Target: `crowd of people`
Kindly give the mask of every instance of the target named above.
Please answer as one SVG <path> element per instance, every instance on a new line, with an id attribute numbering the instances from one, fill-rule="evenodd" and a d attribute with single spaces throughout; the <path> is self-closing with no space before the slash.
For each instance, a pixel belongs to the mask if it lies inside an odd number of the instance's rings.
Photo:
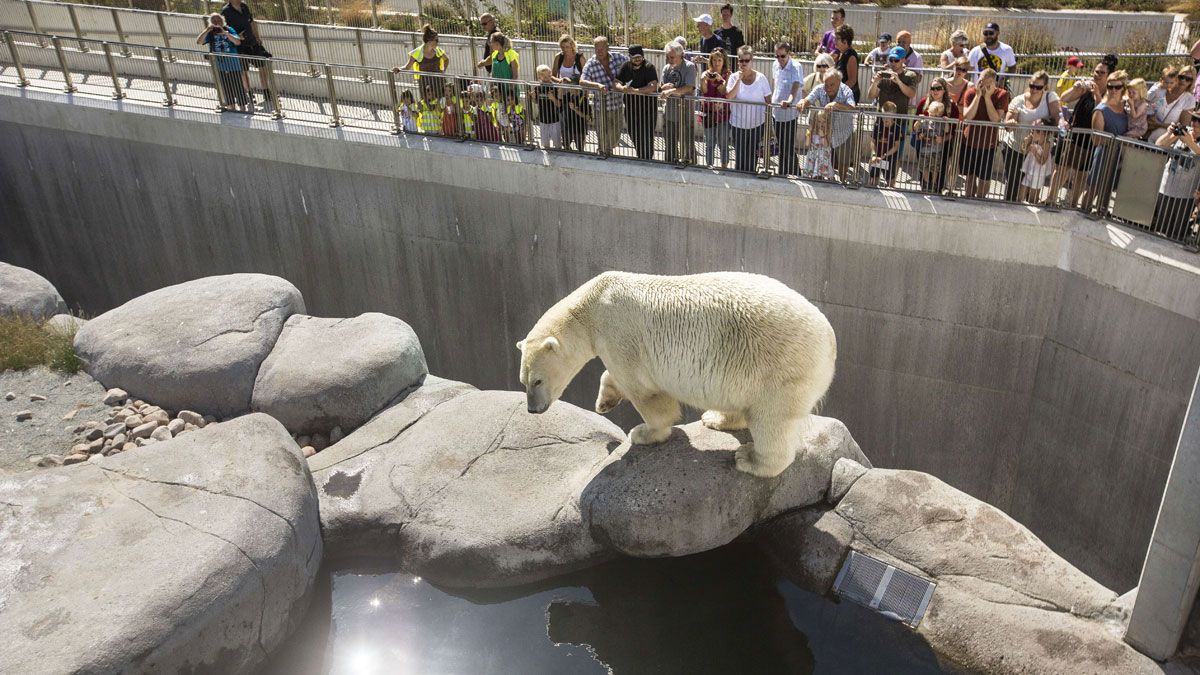
<path id="1" fill-rule="evenodd" d="M 533 86 L 517 85 L 522 70 L 518 53 L 491 14 L 480 16 L 488 50 L 474 65 L 475 77 L 447 76 L 450 60 L 430 25 L 397 72 L 412 71 L 415 87 L 403 89 L 398 112 L 405 131 L 499 142 L 528 143 L 536 138 L 543 148 L 583 151 L 593 132 L 597 151 L 606 156 L 630 147 L 633 156 L 683 165 L 697 163 L 696 141 L 702 142 L 704 166 L 752 172 L 768 167 L 780 175 L 893 187 L 902 179 L 906 188 L 927 192 L 1106 211 L 1121 168 L 1120 154 L 1109 135 L 1172 150 L 1161 183 L 1154 221 L 1175 234 L 1193 226 L 1200 197 L 1200 167 L 1191 158 L 1200 146 L 1200 112 L 1193 116 L 1200 89 L 1193 62 L 1168 66 L 1155 83 L 1130 77 L 1112 54 L 1089 65 L 1077 56 L 1068 59 L 1066 71 L 1053 76 L 1044 70 L 1025 76 L 1023 94 L 1012 96 L 1018 57 L 994 21 L 983 28 L 975 45 L 966 31 L 954 31 L 948 48 L 928 60 L 913 46 L 911 32 L 883 33 L 864 58 L 854 48 L 856 34 L 841 8 L 834 8 L 808 74 L 786 41 L 776 43 L 769 75 L 755 68 L 755 53 L 733 21 L 733 6 L 720 7 L 717 22 L 707 13 L 693 18 L 700 38 L 694 49 L 681 36 L 662 46 L 665 64 L 659 71 L 640 44 L 613 51 L 604 36 L 594 38 L 592 55 L 584 58 L 573 38 L 564 34 L 550 63 L 536 65 Z M 215 52 L 264 55 L 247 6 L 231 0 L 197 40 Z M 246 69 L 254 60 L 217 61 L 228 106 L 249 106 Z M 1200 41 L 1191 54 L 1200 63 Z"/>

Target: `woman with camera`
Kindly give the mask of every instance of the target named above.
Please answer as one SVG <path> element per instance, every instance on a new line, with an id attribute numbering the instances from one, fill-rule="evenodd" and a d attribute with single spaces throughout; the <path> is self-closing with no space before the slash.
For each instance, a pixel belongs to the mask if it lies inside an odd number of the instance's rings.
<path id="1" fill-rule="evenodd" d="M 219 76 L 220 87 L 224 94 L 223 111 L 233 111 L 235 104 L 238 111 L 245 112 L 249 100 L 243 83 L 241 62 L 237 57 L 223 56 L 216 56 L 216 66 Z M 196 44 L 207 44 L 211 54 L 236 54 L 238 45 L 242 43 L 241 37 L 233 30 L 227 27 L 221 14 L 215 13 L 209 17 L 209 26 L 197 37 Z"/>
<path id="2" fill-rule="evenodd" d="M 1159 148 L 1170 148 L 1174 150 L 1164 170 L 1155 206 L 1152 224 L 1157 232 L 1174 239 L 1180 239 L 1189 223 L 1200 186 L 1200 117 L 1193 117 L 1187 125 L 1180 123 L 1173 124 L 1155 143 Z"/>

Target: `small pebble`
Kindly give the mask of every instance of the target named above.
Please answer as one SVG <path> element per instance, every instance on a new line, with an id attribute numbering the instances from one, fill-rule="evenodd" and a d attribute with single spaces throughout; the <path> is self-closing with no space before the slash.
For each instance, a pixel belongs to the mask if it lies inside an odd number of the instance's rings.
<path id="1" fill-rule="evenodd" d="M 72 432 L 76 434 L 80 434 L 85 432 L 89 430 L 89 427 L 85 425 L 77 425 L 72 428 Z"/>
<path id="2" fill-rule="evenodd" d="M 43 395 L 37 394 L 30 394 L 30 401 L 35 402 L 39 402 L 46 401 L 47 397 Z"/>
<path id="3" fill-rule="evenodd" d="M 121 433 L 123 433 L 126 428 L 125 424 L 119 422 L 108 425 L 103 431 L 102 434 L 105 438 L 112 438 Z"/>
<path id="4" fill-rule="evenodd" d="M 199 427 L 193 424 L 187 423 L 186 423 L 184 427 L 184 431 L 193 431 L 199 428 Z"/>
<path id="5" fill-rule="evenodd" d="M 172 419 L 167 424 L 167 428 L 173 435 L 177 435 L 185 430 L 186 424 L 183 420 L 177 419 Z"/>
<path id="6" fill-rule="evenodd" d="M 31 419 L 33 416 L 33 412 L 30 410 L 23 410 L 16 413 L 16 421 L 25 421 Z"/>
<path id="7" fill-rule="evenodd" d="M 319 434 L 312 434 L 309 444 L 318 452 L 328 447 L 328 443 L 325 437 Z"/>
<path id="8" fill-rule="evenodd" d="M 130 442 L 126 442 L 121 446 L 121 451 L 127 451 L 135 449 L 138 447 L 135 443 Z"/>
<path id="9" fill-rule="evenodd" d="M 202 415 L 195 412 L 187 410 L 183 410 L 178 413 L 178 419 L 182 420 L 187 424 L 195 425 L 197 428 L 205 426 L 206 423 Z"/>
<path id="10" fill-rule="evenodd" d="M 203 419 L 206 424 L 212 424 L 218 422 L 218 420 L 215 416 L 211 415 L 203 415 Z"/>
<path id="11" fill-rule="evenodd" d="M 98 452 L 102 450 L 104 446 L 107 439 L 103 438 L 99 438 L 91 441 L 87 444 L 88 452 Z"/>
<path id="12" fill-rule="evenodd" d="M 96 453 L 98 454 L 91 455 L 88 460 L 90 462 L 97 462 L 102 460 L 106 456 L 101 453 Z"/>
<path id="13" fill-rule="evenodd" d="M 63 463 L 63 457 L 59 455 L 51 454 L 38 458 L 37 466 L 45 468 L 50 467 L 61 466 Z"/>
<path id="14" fill-rule="evenodd" d="M 86 433 L 85 440 L 90 441 L 94 440 L 103 436 L 105 436 L 105 430 L 97 428 L 93 428 Z M 110 438 L 117 434 L 114 433 Z M 114 424 L 113 427 L 119 426 Z"/>
<path id="15" fill-rule="evenodd" d="M 27 461 L 36 465 L 41 466 L 41 465 L 45 458 L 39 455 L 35 455 L 27 457 Z"/>
<path id="16" fill-rule="evenodd" d="M 135 399 L 132 404 L 133 408 L 140 410 L 142 407 L 147 405 L 145 402 L 139 399 Z"/>
<path id="17" fill-rule="evenodd" d="M 89 444 L 85 443 L 81 443 L 73 446 L 71 449 L 72 454 L 86 454 L 89 448 Z"/>
<path id="18" fill-rule="evenodd" d="M 103 403 L 110 406 L 117 405 L 123 402 L 128 398 L 128 394 L 124 390 L 117 388 L 113 388 L 108 390 L 102 400 Z"/>
<path id="19" fill-rule="evenodd" d="M 303 456 L 307 458 L 311 457 L 316 454 L 317 450 L 313 447 L 307 445 L 302 448 Z"/>
<path id="20" fill-rule="evenodd" d="M 5 394 L 5 400 L 7 401 L 11 401 L 15 399 L 17 395 L 13 392 L 9 392 Z"/>
<path id="21" fill-rule="evenodd" d="M 63 465 L 70 465 L 80 463 L 88 460 L 88 454 L 73 454 L 66 457 L 62 460 Z"/>
<path id="22" fill-rule="evenodd" d="M 64 387 L 73 385 L 72 384 L 72 382 L 70 379 L 63 384 Z"/>
<path id="23" fill-rule="evenodd" d="M 118 447 L 124 444 L 128 440 L 128 436 L 124 433 L 120 433 L 112 439 L 111 445 L 114 447 Z"/>
<path id="24" fill-rule="evenodd" d="M 135 427 L 129 432 L 129 436 L 133 438 L 145 438 L 150 436 L 152 432 L 159 426 L 153 422 L 145 422 Z"/>
<path id="25" fill-rule="evenodd" d="M 172 435 L 168 428 L 164 426 L 159 426 L 150 433 L 150 438 L 160 441 L 171 440 Z"/>
<path id="26" fill-rule="evenodd" d="M 141 416 L 136 414 L 127 417 L 124 421 L 126 427 L 131 429 L 142 425 L 144 421 Z"/>
<path id="27" fill-rule="evenodd" d="M 329 438 L 329 444 L 331 445 L 335 444 L 344 438 L 344 434 L 340 426 L 336 426 L 330 431 Z"/>

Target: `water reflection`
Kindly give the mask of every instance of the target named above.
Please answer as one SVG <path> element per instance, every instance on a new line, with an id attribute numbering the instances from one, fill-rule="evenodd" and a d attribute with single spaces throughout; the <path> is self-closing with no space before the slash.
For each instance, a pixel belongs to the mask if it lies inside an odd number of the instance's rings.
<path id="1" fill-rule="evenodd" d="M 734 546 L 681 559 L 623 560 L 529 588 L 468 592 L 442 590 L 411 574 L 362 570 L 333 572 L 322 587 L 319 600 L 302 629 L 265 672 L 270 675 L 482 674 L 697 673 L 944 673 L 928 646 L 908 629 L 851 604 L 830 602 L 777 579 L 755 548 Z"/>

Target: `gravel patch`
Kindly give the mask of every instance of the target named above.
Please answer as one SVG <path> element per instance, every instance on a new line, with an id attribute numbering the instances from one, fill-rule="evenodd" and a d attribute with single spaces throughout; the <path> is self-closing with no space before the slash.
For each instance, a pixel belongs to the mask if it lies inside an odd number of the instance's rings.
<path id="1" fill-rule="evenodd" d="M 39 468 L 28 458 L 49 455 L 67 456 L 79 436 L 74 429 L 89 422 L 103 423 L 111 411 L 101 402 L 106 389 L 84 372 L 69 375 L 41 367 L 29 370 L 0 372 L 0 470 L 21 471 Z M 17 422 L 17 414 L 24 411 L 32 413 L 30 420 Z M 8 393 L 16 394 L 8 401 Z"/>

